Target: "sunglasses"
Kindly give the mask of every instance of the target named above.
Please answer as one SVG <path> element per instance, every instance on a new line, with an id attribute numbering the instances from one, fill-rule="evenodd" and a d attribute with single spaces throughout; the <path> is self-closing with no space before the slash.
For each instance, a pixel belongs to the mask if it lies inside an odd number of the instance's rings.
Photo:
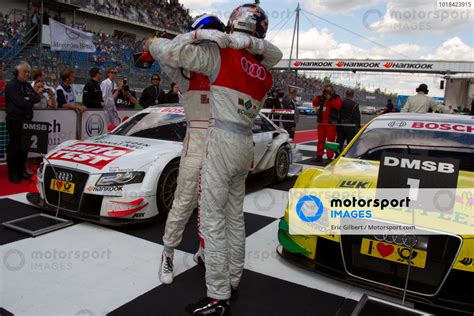
<path id="1" fill-rule="evenodd" d="M 160 78 L 153 78 L 150 80 L 155 81 L 160 81 Z"/>
<path id="2" fill-rule="evenodd" d="M 109 74 L 117 74 L 119 72 L 115 71 L 111 71 L 113 72 L 109 72 Z"/>

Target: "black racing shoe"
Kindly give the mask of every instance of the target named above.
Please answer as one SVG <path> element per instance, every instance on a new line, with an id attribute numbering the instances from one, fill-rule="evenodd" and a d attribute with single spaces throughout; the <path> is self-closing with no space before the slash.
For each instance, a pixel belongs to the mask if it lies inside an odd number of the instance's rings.
<path id="1" fill-rule="evenodd" d="M 230 304 L 228 300 L 216 300 L 208 297 L 201 299 L 198 303 L 189 304 L 185 307 L 186 311 L 192 315 L 207 316 L 226 316 L 230 315 Z"/>

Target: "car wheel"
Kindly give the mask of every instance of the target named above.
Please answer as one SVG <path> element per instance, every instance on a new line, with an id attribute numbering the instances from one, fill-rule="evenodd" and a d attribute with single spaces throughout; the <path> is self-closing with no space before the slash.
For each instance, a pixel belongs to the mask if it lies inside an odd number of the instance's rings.
<path id="1" fill-rule="evenodd" d="M 278 150 L 277 154 L 276 155 L 274 166 L 274 182 L 281 182 L 285 180 L 288 174 L 290 162 L 290 158 L 288 149 L 284 147 L 286 146 L 281 146 Z"/>
<path id="2" fill-rule="evenodd" d="M 174 194 L 176 189 L 179 167 L 179 161 L 175 160 L 170 162 L 165 168 L 161 174 L 157 187 L 156 201 L 159 213 L 158 217 L 165 220 L 172 206 L 174 198 Z"/>

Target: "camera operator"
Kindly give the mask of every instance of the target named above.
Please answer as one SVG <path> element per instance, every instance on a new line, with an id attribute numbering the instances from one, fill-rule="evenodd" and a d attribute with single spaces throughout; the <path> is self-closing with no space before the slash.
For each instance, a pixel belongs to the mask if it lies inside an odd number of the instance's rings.
<path id="1" fill-rule="evenodd" d="M 282 107 L 279 97 L 279 91 L 275 89 L 272 89 L 270 95 L 265 101 L 263 108 L 273 110 L 277 109 L 281 109 Z M 280 120 L 282 116 L 277 116 L 273 113 L 272 113 L 267 116 L 272 120 Z M 280 121 L 276 122 L 276 125 L 280 125 Z"/>
<path id="2" fill-rule="evenodd" d="M 22 122 L 26 121 L 31 121 L 33 117 L 33 105 L 41 100 L 39 95 L 36 93 L 28 82 L 30 75 L 31 68 L 29 64 L 25 62 L 21 62 L 16 68 L 14 72 L 14 78 L 7 84 L 5 92 L 7 109 L 6 126 L 10 137 L 7 152 L 7 159 L 8 175 L 10 182 L 18 184 L 23 179 L 29 179 L 30 177 L 26 171 L 27 153 L 22 151 L 21 146 Z"/>
<path id="3" fill-rule="evenodd" d="M 34 82 L 33 88 L 38 95 L 40 95 L 40 99 L 41 98 L 40 102 L 34 104 L 34 108 L 35 110 L 40 109 L 56 109 L 57 107 L 57 103 L 55 97 L 55 93 L 53 89 L 51 88 L 46 88 L 45 83 L 42 81 L 38 81 L 38 80 Z"/>
<path id="4" fill-rule="evenodd" d="M 116 107 L 119 108 L 124 108 L 133 109 L 138 107 L 136 106 L 140 106 L 135 91 L 131 91 L 129 87 L 127 78 L 124 78 L 122 87 L 120 87 L 119 86 L 117 99 L 115 101 Z"/>
<path id="5" fill-rule="evenodd" d="M 318 163 L 322 161 L 326 141 L 333 142 L 335 141 L 337 132 L 336 127 L 339 117 L 339 112 L 342 105 L 342 99 L 336 94 L 332 85 L 328 83 L 319 96 L 316 96 L 313 100 L 313 107 L 317 108 L 318 135 L 317 156 L 313 161 Z M 327 152 L 327 158 L 331 160 L 334 156 L 334 152 L 329 150 Z"/>

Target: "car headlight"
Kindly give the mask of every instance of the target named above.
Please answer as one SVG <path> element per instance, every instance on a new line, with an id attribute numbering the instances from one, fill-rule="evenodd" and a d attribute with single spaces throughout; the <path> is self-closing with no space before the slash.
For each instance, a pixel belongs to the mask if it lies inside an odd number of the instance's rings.
<path id="1" fill-rule="evenodd" d="M 138 183 L 142 182 L 146 172 L 120 172 L 118 173 L 111 173 L 103 174 L 97 182 L 96 186 L 122 185 Z"/>

